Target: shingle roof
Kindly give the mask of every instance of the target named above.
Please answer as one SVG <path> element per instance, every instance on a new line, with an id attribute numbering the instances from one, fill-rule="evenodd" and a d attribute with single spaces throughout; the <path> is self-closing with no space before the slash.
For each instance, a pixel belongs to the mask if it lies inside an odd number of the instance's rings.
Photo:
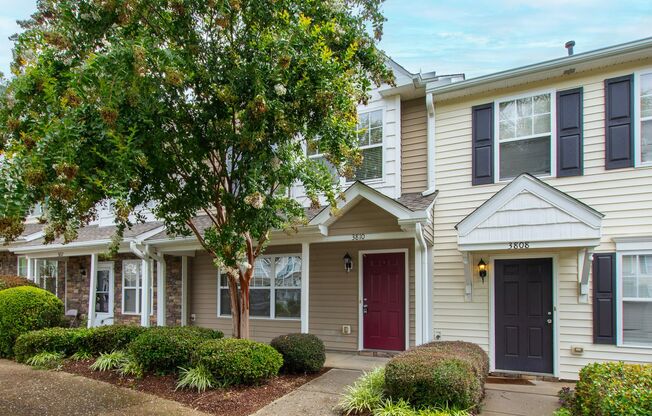
<path id="1" fill-rule="evenodd" d="M 430 206 L 437 196 L 438 191 L 423 197 L 422 193 L 406 193 L 401 195 L 400 197 L 395 200 L 412 211 L 422 211 L 426 209 Z"/>
<path id="2" fill-rule="evenodd" d="M 73 240 L 76 242 L 82 242 L 111 239 L 117 230 L 117 226 L 107 226 L 91 225 L 79 229 L 77 239 Z M 152 230 L 163 225 L 163 223 L 155 220 L 154 222 L 140 223 L 134 225 L 130 228 L 126 229 L 124 233 L 124 238 L 132 238 L 144 233 Z M 44 243 L 43 237 L 24 244 L 27 246 L 37 246 L 45 244 Z M 63 244 L 63 238 L 57 238 L 52 244 Z"/>

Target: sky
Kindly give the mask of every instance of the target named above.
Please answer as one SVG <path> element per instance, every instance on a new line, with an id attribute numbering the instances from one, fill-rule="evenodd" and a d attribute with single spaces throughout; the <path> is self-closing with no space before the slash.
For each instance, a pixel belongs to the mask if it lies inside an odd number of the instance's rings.
<path id="1" fill-rule="evenodd" d="M 386 0 L 383 9 L 387 18 L 381 48 L 397 62 L 413 73 L 435 71 L 439 74 L 465 73 L 469 78 L 565 56 L 564 42 L 575 39 L 577 53 L 652 36 L 652 0 L 455 0 L 451 1 L 425 0 Z M 8 37 L 19 30 L 16 20 L 27 18 L 35 9 L 36 0 L 0 0 L 0 71 L 8 75 L 12 45 Z"/>

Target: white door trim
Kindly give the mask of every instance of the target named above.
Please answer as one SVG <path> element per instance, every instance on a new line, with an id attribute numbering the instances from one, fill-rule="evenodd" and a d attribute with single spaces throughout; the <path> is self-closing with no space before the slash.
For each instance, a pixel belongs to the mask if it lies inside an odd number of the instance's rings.
<path id="1" fill-rule="evenodd" d="M 399 248 L 395 249 L 360 250 L 358 253 L 358 308 L 358 350 L 364 350 L 364 340 L 363 336 L 364 332 L 363 311 L 363 275 L 364 271 L 363 264 L 363 254 L 403 253 L 404 253 L 405 273 L 405 284 L 404 288 L 405 296 L 405 309 L 404 313 L 405 323 L 405 350 L 409 349 L 410 332 L 409 301 L 410 286 L 409 285 L 409 249 L 405 248 Z"/>
<path id="2" fill-rule="evenodd" d="M 495 273 L 495 260 L 525 259 L 540 258 L 552 258 L 552 286 L 553 320 L 553 338 L 552 342 L 553 356 L 553 376 L 558 378 L 559 372 L 559 336 L 558 289 L 558 260 L 559 254 L 550 252 L 538 252 L 536 253 L 502 254 L 490 256 L 490 266 L 488 272 L 489 298 L 489 346 L 490 372 L 500 371 L 501 372 L 513 372 L 506 370 L 496 369 L 495 344 Z M 521 374 L 538 374 L 518 371 Z"/>
<path id="3" fill-rule="evenodd" d="M 115 295 L 115 269 L 113 261 L 106 261 L 102 262 L 98 262 L 97 268 L 95 274 L 102 270 L 109 270 L 109 292 L 108 313 L 99 313 L 95 311 L 93 326 L 99 326 L 114 323 L 115 311 L 114 299 Z M 95 302 L 93 299 L 93 308 L 95 308 Z M 95 283 L 96 285 L 98 281 L 96 276 Z M 96 290 L 93 292 L 97 293 Z"/>

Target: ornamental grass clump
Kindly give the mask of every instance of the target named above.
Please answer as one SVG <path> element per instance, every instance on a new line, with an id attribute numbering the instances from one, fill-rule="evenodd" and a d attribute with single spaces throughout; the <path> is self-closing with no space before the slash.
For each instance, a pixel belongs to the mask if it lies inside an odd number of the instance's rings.
<path id="1" fill-rule="evenodd" d="M 128 354 L 124 351 L 114 351 L 110 353 L 101 353 L 99 357 L 95 361 L 89 368 L 94 371 L 105 371 L 116 370 L 123 366 L 127 362 L 128 358 Z"/>
<path id="2" fill-rule="evenodd" d="M 381 405 L 384 399 L 385 372 L 385 368 L 377 368 L 372 371 L 364 374 L 352 386 L 348 386 L 342 399 L 339 404 L 340 409 L 345 415 L 350 415 L 370 413 Z"/>
<path id="3" fill-rule="evenodd" d="M 175 390 L 187 388 L 196 390 L 201 393 L 210 388 L 213 388 L 216 384 L 211 372 L 201 365 L 188 369 L 180 368 L 180 376 Z"/>
<path id="4" fill-rule="evenodd" d="M 63 353 L 57 352 L 41 352 L 37 354 L 32 356 L 24 362 L 29 365 L 37 368 L 48 369 L 58 368 L 62 364 L 64 357 Z"/>

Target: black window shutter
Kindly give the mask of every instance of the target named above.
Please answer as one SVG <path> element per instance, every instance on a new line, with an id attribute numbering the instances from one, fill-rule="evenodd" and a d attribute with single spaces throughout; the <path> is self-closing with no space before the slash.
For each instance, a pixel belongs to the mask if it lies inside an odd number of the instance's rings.
<path id="1" fill-rule="evenodd" d="M 633 95 L 632 91 L 633 79 L 633 75 L 626 76 L 615 78 L 605 80 L 605 134 L 606 138 L 605 155 L 605 169 L 616 169 L 630 167 L 634 166 L 634 141 L 632 129 L 633 112 Z"/>
<path id="2" fill-rule="evenodd" d="M 583 174 L 583 94 L 582 87 L 570 90 L 562 91 L 557 92 L 557 177 L 579 176 Z"/>
<path id="3" fill-rule="evenodd" d="M 593 265 L 592 269 L 593 283 L 593 320 L 594 344 L 616 344 L 616 280 L 616 258 L 615 253 L 596 253 L 593 257 Z"/>
<path id="4" fill-rule="evenodd" d="M 472 107 L 472 184 L 475 185 L 489 184 L 494 182 L 494 173 L 493 150 L 494 144 L 493 107 L 493 103 Z"/>

